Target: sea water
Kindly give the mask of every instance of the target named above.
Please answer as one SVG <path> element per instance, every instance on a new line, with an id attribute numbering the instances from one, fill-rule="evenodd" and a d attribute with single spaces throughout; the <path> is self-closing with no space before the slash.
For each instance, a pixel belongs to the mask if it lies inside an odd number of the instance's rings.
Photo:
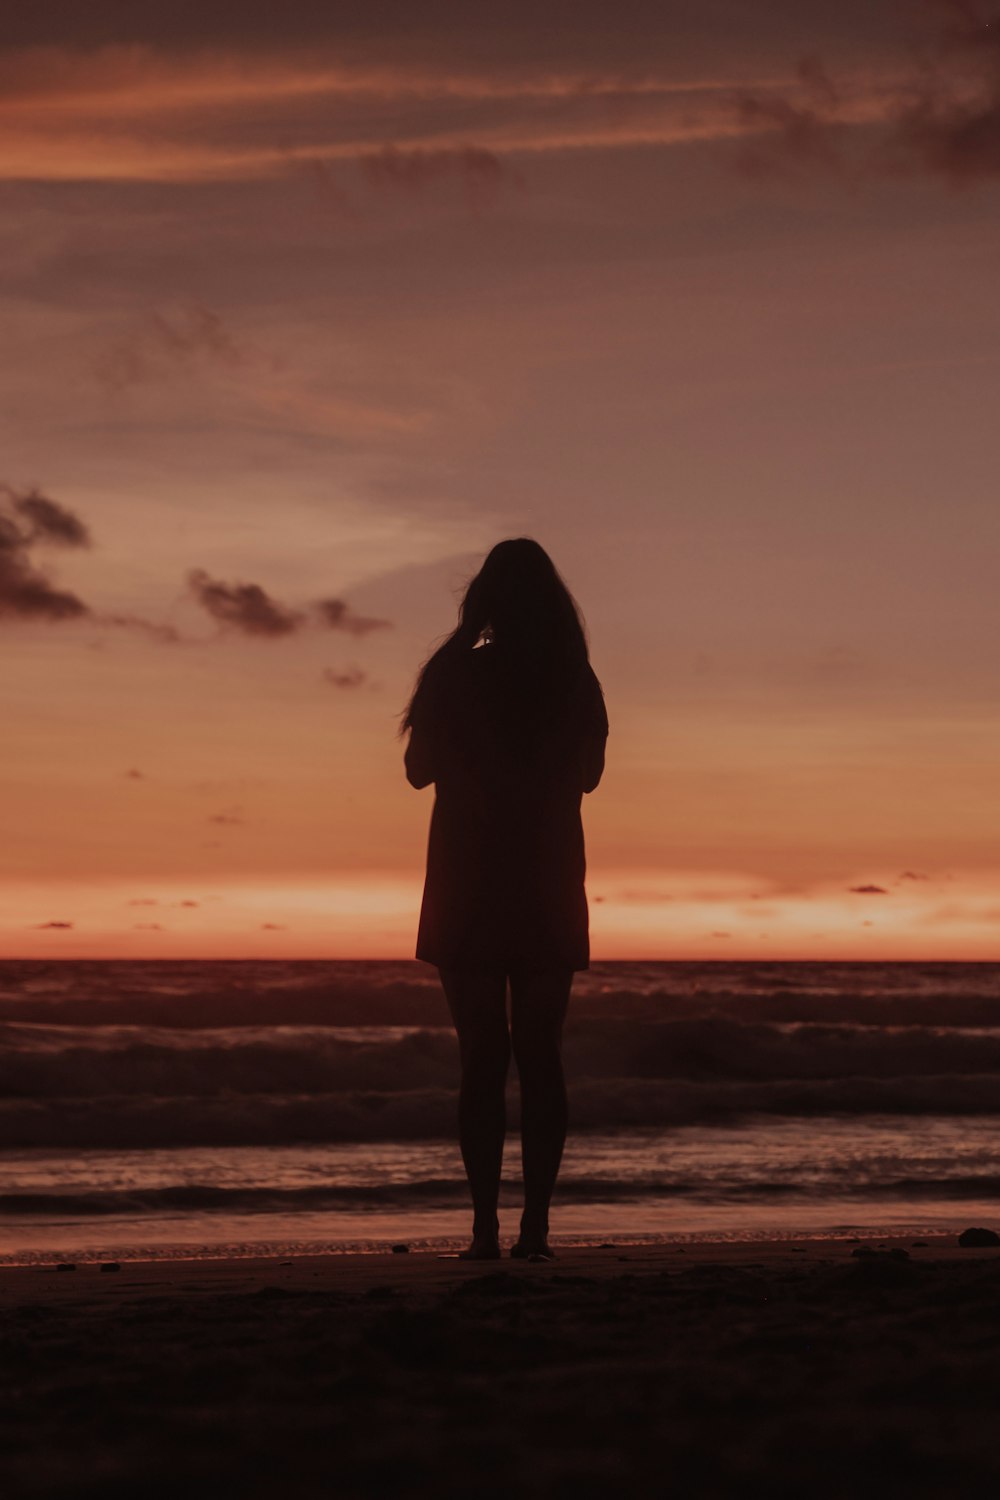
<path id="1" fill-rule="evenodd" d="M 102 1257 L 378 1250 L 394 1242 L 447 1249 L 465 1239 L 471 1214 L 455 1133 L 457 1050 L 434 970 L 408 962 L 38 962 L 0 962 L 0 1262 Z M 601 963 L 577 977 L 564 1040 L 572 1127 L 552 1213 L 553 1240 L 583 1242 L 940 1232 L 1000 1220 L 1000 964 Z M 501 1215 L 502 1234 L 514 1237 L 520 1200 L 516 1075 L 512 1071 Z"/>

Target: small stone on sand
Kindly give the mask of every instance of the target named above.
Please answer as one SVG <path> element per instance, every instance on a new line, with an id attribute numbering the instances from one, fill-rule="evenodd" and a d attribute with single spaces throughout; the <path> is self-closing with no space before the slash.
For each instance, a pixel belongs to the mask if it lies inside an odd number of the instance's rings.
<path id="1" fill-rule="evenodd" d="M 964 1248 L 996 1247 L 1000 1245 L 1000 1235 L 991 1229 L 982 1227 L 970 1227 L 960 1234 L 958 1240 L 959 1245 Z"/>

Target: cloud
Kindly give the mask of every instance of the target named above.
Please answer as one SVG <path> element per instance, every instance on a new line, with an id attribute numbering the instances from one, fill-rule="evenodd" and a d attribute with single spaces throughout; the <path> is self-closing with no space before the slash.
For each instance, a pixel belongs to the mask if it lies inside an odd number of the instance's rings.
<path id="1" fill-rule="evenodd" d="M 494 151 L 481 147 L 470 145 L 454 148 L 403 148 L 390 144 L 377 151 L 362 153 L 358 159 L 360 169 L 369 182 L 376 187 L 394 187 L 414 191 L 421 191 L 441 181 L 450 179 L 459 181 L 478 203 L 493 194 L 509 171 Z"/>
<path id="2" fill-rule="evenodd" d="M 258 362 L 274 364 L 238 341 L 220 314 L 196 302 L 165 313 L 158 311 L 148 314 L 140 329 L 110 345 L 93 366 L 100 383 L 111 391 L 120 391 L 138 384 L 148 384 L 168 379 L 180 372 L 188 372 L 197 364 L 212 364 L 234 370 Z"/>
<path id="3" fill-rule="evenodd" d="M 164 929 L 161 924 L 155 923 L 138 923 L 133 925 L 133 930 L 146 931 L 163 931 Z"/>
<path id="4" fill-rule="evenodd" d="M 131 906 L 141 906 L 145 907 L 156 906 L 160 903 L 156 898 L 132 898 L 126 903 Z"/>
<path id="5" fill-rule="evenodd" d="M 746 92 L 737 96 L 737 113 L 741 128 L 755 134 L 761 132 L 775 136 L 764 149 L 745 149 L 740 158 L 743 169 L 752 174 L 763 173 L 789 161 L 804 166 L 817 166 L 833 171 L 843 171 L 844 159 L 836 115 L 840 98 L 830 83 L 822 103 L 797 102 L 782 94 Z M 799 78 L 811 90 L 815 86 L 812 68 L 820 69 L 818 62 L 812 60 L 799 65 Z"/>
<path id="6" fill-rule="evenodd" d="M 653 55 L 644 40 L 638 55 L 624 28 L 621 56 L 611 63 L 607 25 L 574 27 L 561 36 L 558 60 L 516 43 L 505 22 L 502 41 L 521 56 L 484 55 L 480 21 L 464 41 L 451 27 L 429 48 L 426 17 L 417 22 L 423 45 L 400 48 L 396 28 L 375 28 L 367 58 L 345 52 L 342 16 L 329 34 L 290 50 L 290 33 L 262 55 L 247 49 L 247 6 L 221 48 L 206 52 L 203 39 L 187 54 L 178 51 L 175 37 L 164 49 L 139 44 L 71 49 L 63 26 L 63 46 L 0 55 L 1 108 L 12 121 L 2 174 L 9 179 L 119 182 L 245 180 L 306 168 L 319 177 L 335 160 L 355 164 L 371 189 L 420 192 L 449 180 L 460 184 L 474 200 L 493 194 L 504 179 L 519 180 L 507 162 L 507 153 L 666 143 L 732 133 L 724 79 L 711 67 L 706 75 L 678 79 L 677 53 Z M 110 354 L 105 371 L 111 384 L 141 378 L 150 347 L 145 340 Z"/>
<path id="7" fill-rule="evenodd" d="M 647 904 L 672 902 L 676 899 L 674 894 L 656 890 L 630 889 L 624 889 L 615 893 L 614 898 L 617 902 Z"/>
<path id="8" fill-rule="evenodd" d="M 224 626 L 234 628 L 249 635 L 275 638 L 293 633 L 301 626 L 304 617 L 301 612 L 289 608 L 272 599 L 260 585 L 253 583 L 227 583 L 211 578 L 205 570 L 195 569 L 188 574 L 188 584 L 196 599 L 207 612 Z"/>
<path id="9" fill-rule="evenodd" d="M 241 807 L 231 807 L 208 817 L 208 822 L 224 826 L 238 826 L 246 823 Z"/>
<path id="10" fill-rule="evenodd" d="M 183 639 L 179 631 L 171 625 L 149 621 L 139 616 L 121 613 L 96 615 L 94 617 L 96 623 L 117 628 L 132 629 L 164 644 L 180 644 Z"/>
<path id="11" fill-rule="evenodd" d="M 4 485 L 1 490 L 6 493 L 14 510 L 28 521 L 30 528 L 25 544 L 30 545 L 37 541 L 54 543 L 70 547 L 88 547 L 91 543 L 90 535 L 82 520 L 66 507 L 33 489 L 23 494 L 19 494 Z"/>
<path id="12" fill-rule="evenodd" d="M 70 921 L 51 920 L 49 921 L 37 924 L 37 930 L 45 930 L 54 929 L 65 930 L 72 929 L 74 924 Z"/>
<path id="13" fill-rule="evenodd" d="M 74 593 L 56 588 L 45 573 L 35 565 L 30 553 L 35 545 L 48 543 L 71 547 L 86 547 L 90 540 L 86 527 L 70 510 L 33 489 L 22 494 L 4 483 L 0 487 L 0 505 L 6 500 L 6 511 L 0 508 L 0 617 L 57 621 L 83 618 L 90 613 L 88 606 Z"/>
<path id="14" fill-rule="evenodd" d="M 774 89 L 744 91 L 736 97 L 737 118 L 744 129 L 773 137 L 740 157 L 744 168 L 755 172 L 772 171 L 791 163 L 856 175 L 893 174 L 905 169 L 923 171 L 958 184 L 1000 176 L 1000 24 L 975 0 L 934 0 L 941 18 L 929 46 L 918 49 L 912 62 L 891 81 L 854 96 L 833 81 L 817 57 L 799 64 L 797 97 Z M 865 141 L 854 140 L 848 126 L 879 126 Z"/>
<path id="15" fill-rule="evenodd" d="M 274 599 L 260 584 L 243 582 L 230 583 L 211 577 L 204 569 L 194 569 L 188 575 L 188 586 L 199 604 L 225 627 L 235 628 L 245 634 L 273 638 L 292 635 L 308 622 L 309 611 L 286 605 Z M 357 615 L 343 599 L 329 598 L 317 601 L 310 607 L 313 618 L 323 627 L 360 637 L 392 626 L 388 620 Z"/>
<path id="16" fill-rule="evenodd" d="M 849 892 L 858 894 L 885 895 L 890 893 L 885 888 L 872 884 L 866 884 L 848 888 Z"/>
<path id="17" fill-rule="evenodd" d="M 155 623 L 131 614 L 98 614 L 76 594 L 56 587 L 45 572 L 36 565 L 31 554 L 34 547 L 52 545 L 70 549 L 88 548 L 93 544 L 89 529 L 74 511 L 33 488 L 22 492 L 0 482 L 0 617 L 62 621 L 87 618 L 98 624 L 137 630 L 161 641 L 173 644 L 181 639 L 174 627 Z"/>
<path id="18" fill-rule="evenodd" d="M 341 671 L 328 667 L 323 672 L 323 679 L 332 686 L 339 689 L 352 689 L 362 686 L 368 679 L 368 674 L 356 666 Z"/>
<path id="19" fill-rule="evenodd" d="M 362 636 L 377 630 L 391 628 L 391 622 L 385 619 L 365 617 L 354 614 L 345 601 L 335 598 L 317 601 L 313 607 L 323 624 L 331 630 L 341 630 L 356 636 Z"/>

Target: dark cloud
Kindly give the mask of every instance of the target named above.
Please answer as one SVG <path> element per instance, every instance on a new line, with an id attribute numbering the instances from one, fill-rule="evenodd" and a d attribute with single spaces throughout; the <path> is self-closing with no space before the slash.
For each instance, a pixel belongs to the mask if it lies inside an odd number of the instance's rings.
<path id="1" fill-rule="evenodd" d="M 144 907 L 157 906 L 159 903 L 156 898 L 131 898 L 127 904 L 131 906 L 140 906 Z"/>
<path id="2" fill-rule="evenodd" d="M 133 925 L 133 930 L 146 931 L 154 931 L 158 932 L 164 930 L 160 923 L 139 923 Z"/>
<path id="3" fill-rule="evenodd" d="M 126 779 L 139 780 L 146 779 L 143 772 L 135 768 L 131 768 L 122 774 Z"/>
<path id="4" fill-rule="evenodd" d="M 33 489 L 23 494 L 18 494 L 5 486 L 3 488 L 16 512 L 28 521 L 30 530 L 27 536 L 27 545 L 37 542 L 49 542 L 71 547 L 85 547 L 90 545 L 91 539 L 87 528 L 79 518 L 66 507 Z"/>
<path id="5" fill-rule="evenodd" d="M 273 931 L 281 931 L 286 930 L 285 927 L 280 924 L 267 922 L 260 924 L 260 930 Z"/>
<path id="6" fill-rule="evenodd" d="M 204 570 L 196 569 L 188 574 L 188 584 L 196 599 L 208 613 L 222 624 L 250 635 L 272 637 L 286 636 L 296 631 L 303 622 L 304 617 L 301 612 L 289 608 L 272 599 L 261 586 L 253 583 L 227 583 L 211 578 Z"/>
<path id="7" fill-rule="evenodd" d="M 368 679 L 368 674 L 359 668 L 353 667 L 340 671 L 327 667 L 323 673 L 323 679 L 332 686 L 339 689 L 352 689 L 362 686 Z"/>
<path id="8" fill-rule="evenodd" d="M 927 168 L 956 182 L 963 182 L 1000 175 L 1000 76 L 989 94 L 972 106 L 930 92 L 901 113 L 897 126 L 899 142 L 911 149 Z"/>
<path id="9" fill-rule="evenodd" d="M 737 96 L 737 112 L 744 128 L 771 137 L 741 155 L 742 165 L 750 171 L 778 170 L 791 163 L 858 175 L 919 169 L 961 184 L 1000 175 L 1000 15 L 991 14 L 976 0 L 931 0 L 940 20 L 931 42 L 912 51 L 906 78 L 887 95 L 879 110 L 852 114 L 850 100 L 814 56 L 799 64 L 799 93 L 795 98 L 782 91 L 750 91 Z M 857 124 L 870 127 L 858 141 Z"/>
<path id="10" fill-rule="evenodd" d="M 362 636 L 381 629 L 391 628 L 391 622 L 387 620 L 356 615 L 347 603 L 340 599 L 333 598 L 319 601 L 313 607 L 321 621 L 328 629 L 341 630 L 356 636 Z"/>
<path id="11" fill-rule="evenodd" d="M 178 904 L 183 908 L 196 908 L 200 905 L 198 901 L 187 899 L 182 901 Z"/>
<path id="12" fill-rule="evenodd" d="M 7 512 L 0 508 L 0 617 L 58 621 L 82 618 L 89 614 L 88 606 L 74 593 L 56 588 L 45 573 L 34 564 L 29 551 L 36 544 L 54 543 L 73 548 L 89 545 L 89 536 L 83 523 L 69 510 L 35 490 L 19 493 L 7 485 L 0 485 L 0 506 L 6 500 Z"/>
<path id="13" fill-rule="evenodd" d="M 98 624 L 136 630 L 167 643 L 175 643 L 181 638 L 173 626 L 158 624 L 130 614 L 98 615 L 74 593 L 57 588 L 30 555 L 35 546 L 53 545 L 77 549 L 90 547 L 92 540 L 88 527 L 73 511 L 34 488 L 21 492 L 0 483 L 0 617 L 61 621 L 87 618 Z"/>
<path id="14" fill-rule="evenodd" d="M 921 881 L 927 881 L 930 877 L 925 874 L 908 870 L 901 873 L 900 880 Z"/>
<path id="15" fill-rule="evenodd" d="M 231 807 L 208 817 L 207 821 L 214 824 L 225 826 L 238 826 L 244 824 L 245 820 L 241 807 Z"/>
<path id="16" fill-rule="evenodd" d="M 56 929 L 65 930 L 72 929 L 74 924 L 70 921 L 51 920 L 43 923 L 37 924 L 37 930 L 43 930 Z"/>
<path id="17" fill-rule="evenodd" d="M 849 888 L 850 893 L 862 894 L 881 895 L 889 894 L 886 889 L 873 884 L 867 884 Z"/>

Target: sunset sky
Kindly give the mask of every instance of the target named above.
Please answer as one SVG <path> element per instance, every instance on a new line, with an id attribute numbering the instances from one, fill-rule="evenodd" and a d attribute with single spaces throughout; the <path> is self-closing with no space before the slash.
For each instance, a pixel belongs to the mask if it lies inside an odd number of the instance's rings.
<path id="1" fill-rule="evenodd" d="M 1000 524 L 1000 12 L 955 0 L 705 0 L 476 4 L 49 0 L 0 21 L 0 784 L 0 956 L 410 956 L 432 796 L 407 787 L 396 728 L 416 667 L 453 623 L 457 593 L 495 540 L 528 533 L 548 549 L 582 605 L 612 724 L 605 783 L 585 804 L 594 957 L 1000 958 L 1000 720 L 997 609 Z"/>

